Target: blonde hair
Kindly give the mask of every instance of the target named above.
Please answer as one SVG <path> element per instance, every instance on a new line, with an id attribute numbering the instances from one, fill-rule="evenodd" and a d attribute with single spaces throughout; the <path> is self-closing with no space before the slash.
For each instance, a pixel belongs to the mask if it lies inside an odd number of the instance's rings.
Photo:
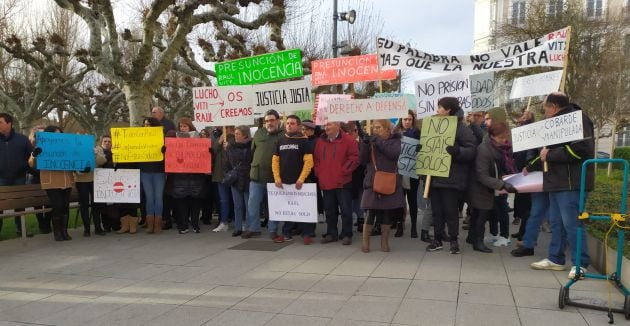
<path id="1" fill-rule="evenodd" d="M 374 124 L 378 124 L 385 129 L 389 130 L 391 132 L 393 128 L 393 125 L 391 121 L 387 119 L 377 119 L 379 120 L 374 120 Z"/>

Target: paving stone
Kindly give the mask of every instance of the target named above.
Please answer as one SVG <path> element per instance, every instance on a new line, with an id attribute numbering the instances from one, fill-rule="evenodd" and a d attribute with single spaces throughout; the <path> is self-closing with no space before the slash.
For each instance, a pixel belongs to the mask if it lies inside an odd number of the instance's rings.
<path id="1" fill-rule="evenodd" d="M 286 273 L 286 274 L 272 282 L 272 283 L 266 286 L 266 288 L 282 289 L 286 290 L 305 291 L 309 290 L 312 286 L 321 280 L 324 276 L 320 274 L 291 273 Z"/>
<path id="2" fill-rule="evenodd" d="M 253 326 L 264 325 L 274 317 L 274 313 L 262 312 L 253 312 L 249 311 L 247 312 L 236 310 L 227 310 L 203 325 L 206 326 L 244 326 L 242 325 Z"/>
<path id="3" fill-rule="evenodd" d="M 340 310 L 344 303 L 348 301 L 351 295 L 347 294 L 321 293 L 315 292 L 305 292 L 302 296 L 295 300 L 281 312 L 285 314 L 300 315 L 320 317 L 333 317 Z"/>
<path id="4" fill-rule="evenodd" d="M 238 310 L 257 311 L 278 313 L 283 310 L 296 299 L 302 295 L 302 292 L 294 291 L 271 289 L 261 289 L 247 298 L 237 304 L 234 308 Z"/>
<path id="5" fill-rule="evenodd" d="M 556 311 L 541 309 L 535 309 L 519 307 L 518 309 L 521 322 L 523 326 L 553 325 L 556 326 L 577 326 L 588 325 L 582 315 L 574 311 Z"/>
<path id="6" fill-rule="evenodd" d="M 456 325 L 460 326 L 476 326 L 480 325 L 489 326 L 511 326 L 509 325 L 519 326 L 520 324 L 519 318 L 516 307 L 512 306 L 489 305 L 468 303 L 462 302 L 457 305 Z"/>
<path id="7" fill-rule="evenodd" d="M 228 309 L 257 291 L 258 288 L 231 286 L 218 286 L 213 289 L 185 303 L 187 305 L 209 307 L 224 309 Z"/>
<path id="8" fill-rule="evenodd" d="M 397 298 L 366 296 L 353 296 L 344 304 L 339 312 L 335 316 L 335 318 L 344 319 L 369 321 L 386 322 L 391 322 L 400 304 L 401 299 Z"/>
<path id="9" fill-rule="evenodd" d="M 357 295 L 362 295 L 381 296 L 402 298 L 406 293 L 411 283 L 411 280 L 403 279 L 372 278 L 368 278 L 361 286 L 357 291 Z"/>
<path id="10" fill-rule="evenodd" d="M 489 284 L 461 283 L 459 291 L 459 302 L 463 302 L 484 304 L 503 305 L 514 306 L 514 300 L 509 286 Z"/>
<path id="11" fill-rule="evenodd" d="M 457 304 L 454 302 L 416 299 L 404 299 L 393 320 L 393 323 L 409 325 L 454 325 L 455 319 L 455 315 Z"/>
<path id="12" fill-rule="evenodd" d="M 449 282 L 430 280 L 413 280 L 406 294 L 405 298 L 416 299 L 438 300 L 445 301 L 457 301 L 459 290 L 459 282 Z"/>
<path id="13" fill-rule="evenodd" d="M 316 292 L 336 293 L 347 294 L 354 294 L 357 290 L 365 281 L 368 277 L 343 276 L 335 275 L 328 275 L 313 286 L 309 291 Z"/>
<path id="14" fill-rule="evenodd" d="M 304 316 L 290 315 L 278 314 L 271 319 L 265 326 L 284 326 L 289 325 L 312 326 L 323 326 L 328 325 L 331 319 L 330 318 L 314 317 Z"/>

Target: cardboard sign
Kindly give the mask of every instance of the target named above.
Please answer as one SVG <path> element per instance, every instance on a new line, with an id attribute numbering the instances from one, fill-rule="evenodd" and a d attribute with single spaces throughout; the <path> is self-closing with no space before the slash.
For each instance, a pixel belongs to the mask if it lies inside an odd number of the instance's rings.
<path id="1" fill-rule="evenodd" d="M 297 81 L 281 82 L 275 83 L 263 84 L 251 86 L 251 91 L 254 96 L 255 113 L 262 115 L 269 109 L 273 109 L 279 112 L 289 114 L 300 110 L 312 110 L 313 104 L 311 92 L 311 88 L 307 81 L 302 80 Z"/>
<path id="2" fill-rule="evenodd" d="M 406 99 L 408 108 L 412 110 L 415 110 L 417 104 L 416 100 L 416 96 L 412 94 L 391 93 L 375 93 L 372 98 L 377 98 L 398 97 L 403 97 Z"/>
<path id="3" fill-rule="evenodd" d="M 401 153 L 398 160 L 398 174 L 416 179 L 418 178 L 416 171 L 416 161 L 418 153 L 416 152 L 417 146 L 420 142 L 419 140 L 411 137 L 403 136 L 401 140 Z"/>
<path id="4" fill-rule="evenodd" d="M 458 98 L 461 108 L 465 111 L 470 111 L 472 108 L 470 85 L 470 80 L 467 75 L 459 74 L 452 74 L 443 76 L 415 81 L 416 96 L 418 101 L 417 108 L 417 118 L 420 119 L 435 115 L 438 105 L 438 100 L 444 97 L 454 97 Z"/>
<path id="5" fill-rule="evenodd" d="M 216 77 L 218 86 L 243 85 L 250 85 L 286 79 L 299 77 L 303 76 L 302 58 L 300 49 L 287 50 L 250 57 L 215 64 Z"/>
<path id="6" fill-rule="evenodd" d="M 495 96 L 494 92 L 495 88 L 495 84 L 494 71 L 482 74 L 470 75 L 472 110 L 473 112 L 486 111 L 494 107 L 495 107 Z"/>
<path id="7" fill-rule="evenodd" d="M 400 118 L 408 116 L 408 108 L 406 99 L 402 97 L 389 97 L 385 98 L 359 99 L 354 99 L 334 101 L 327 101 L 325 105 L 320 105 L 317 115 L 318 119 L 323 119 L 327 121 L 342 121 L 380 119 Z"/>
<path id="8" fill-rule="evenodd" d="M 538 148 L 568 142 L 580 140 L 584 138 L 582 115 L 582 110 L 572 112 L 515 128 L 511 129 L 513 152 L 517 152 L 529 149 Z"/>
<path id="9" fill-rule="evenodd" d="M 166 153 L 165 151 L 165 173 L 211 173 L 211 156 L 209 151 L 211 144 L 210 139 L 204 138 L 165 138 Z"/>
<path id="10" fill-rule="evenodd" d="M 36 158 L 36 166 L 38 170 L 78 171 L 83 171 L 87 166 L 94 170 L 94 148 L 95 140 L 93 135 L 83 135 L 62 133 L 50 132 L 36 132 L 36 146 L 43 150 Z"/>
<path id="11" fill-rule="evenodd" d="M 231 87 L 193 87 L 193 102 L 194 108 L 193 121 L 193 125 L 199 130 L 203 129 L 208 126 L 226 126 L 249 125 L 253 124 L 255 118 L 254 101 L 250 86 L 235 86 Z"/>
<path id="12" fill-rule="evenodd" d="M 442 116 L 427 117 L 423 122 L 423 127 L 421 130 L 421 141 L 422 147 L 416 162 L 416 173 L 419 175 L 428 175 L 440 177 L 448 177 L 450 172 L 451 162 L 451 155 L 446 152 L 446 147 L 454 145 L 457 126 L 457 116 L 440 117 Z"/>
<path id="13" fill-rule="evenodd" d="M 561 69 L 554 71 L 538 74 L 517 78 L 513 82 L 513 83 L 510 95 L 510 99 L 521 98 L 532 96 L 546 95 L 559 90 L 563 72 Z"/>
<path id="14" fill-rule="evenodd" d="M 377 38 L 377 52 L 381 69 L 400 69 L 409 68 L 422 71 L 443 73 L 448 72 L 463 72 L 469 74 L 491 71 L 498 71 L 510 69 L 519 69 L 532 67 L 545 66 L 563 67 L 567 34 L 567 27 L 538 38 L 506 46 L 502 48 L 481 54 L 463 55 L 440 55 L 432 54 L 383 38 Z"/>
<path id="15" fill-rule="evenodd" d="M 94 170 L 94 202 L 99 203 L 140 203 L 140 196 L 141 192 L 140 181 L 140 169 L 104 169 L 98 168 Z"/>
<path id="16" fill-rule="evenodd" d="M 379 74 L 378 63 L 378 58 L 376 54 L 370 54 L 366 55 L 354 56 L 320 60 L 316 60 L 311 63 L 312 75 L 312 86 L 325 85 L 329 85 L 360 82 L 367 81 L 388 80 L 397 79 L 397 74 L 396 70 L 382 70 Z"/>
<path id="17" fill-rule="evenodd" d="M 283 188 L 277 188 L 274 183 L 267 183 L 268 202 L 274 204 L 269 206 L 269 219 L 273 221 L 287 221 L 313 223 L 317 223 L 317 200 L 316 193 L 317 191 L 315 183 L 304 183 L 301 189 L 297 190 L 294 185 L 283 184 Z"/>
<path id="18" fill-rule="evenodd" d="M 321 114 L 319 112 L 324 112 L 329 102 L 334 102 L 342 100 L 348 100 L 352 99 L 352 95 L 340 94 L 319 94 L 316 98 L 316 107 L 315 109 L 317 113 L 315 124 L 318 125 L 324 125 L 328 122 L 327 117 L 325 113 Z"/>
<path id="19" fill-rule="evenodd" d="M 112 136 L 112 151 L 114 163 L 146 162 L 163 161 L 163 156 L 161 149 L 164 144 L 163 127 L 133 127 L 131 128 L 111 128 Z"/>

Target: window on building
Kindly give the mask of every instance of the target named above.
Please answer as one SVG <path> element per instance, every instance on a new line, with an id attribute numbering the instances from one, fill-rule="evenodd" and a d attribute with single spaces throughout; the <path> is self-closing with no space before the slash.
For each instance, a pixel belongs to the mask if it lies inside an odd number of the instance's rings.
<path id="1" fill-rule="evenodd" d="M 512 24 L 515 25 L 521 25 L 525 23 L 526 5 L 526 1 L 524 0 L 514 0 L 512 3 L 512 16 L 511 14 L 512 20 Z"/>
<path id="2" fill-rule="evenodd" d="M 592 18 L 600 17 L 604 14 L 603 13 L 604 0 L 586 0 L 586 7 L 587 17 L 594 17 Z"/>
<path id="3" fill-rule="evenodd" d="M 549 0 L 548 9 L 548 14 L 551 16 L 556 16 L 564 11 L 564 0 Z"/>

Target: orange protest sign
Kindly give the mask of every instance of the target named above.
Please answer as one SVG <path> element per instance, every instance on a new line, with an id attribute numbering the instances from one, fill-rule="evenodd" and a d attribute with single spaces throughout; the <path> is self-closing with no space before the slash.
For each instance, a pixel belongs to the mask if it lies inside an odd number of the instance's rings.
<path id="1" fill-rule="evenodd" d="M 165 172 L 170 173 L 211 173 L 211 155 L 209 151 L 211 144 L 210 139 L 204 138 L 165 138 L 165 144 L 166 148 L 165 157 Z"/>
<path id="2" fill-rule="evenodd" d="M 367 81 L 386 80 L 391 80 L 396 78 L 397 74 L 396 70 L 382 70 L 379 75 L 378 64 L 378 59 L 376 54 L 367 54 L 369 55 L 354 56 L 320 60 L 316 60 L 311 63 L 312 75 L 312 86 L 323 85 L 329 85 Z"/>

